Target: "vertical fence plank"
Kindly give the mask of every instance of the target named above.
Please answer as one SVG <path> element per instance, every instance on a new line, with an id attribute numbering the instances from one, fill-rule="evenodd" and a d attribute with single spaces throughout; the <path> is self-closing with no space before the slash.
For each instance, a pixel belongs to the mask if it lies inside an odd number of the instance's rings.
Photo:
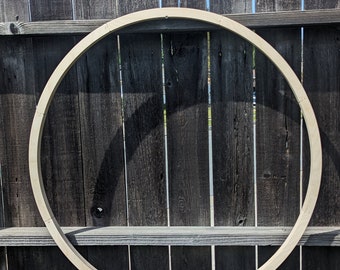
<path id="1" fill-rule="evenodd" d="M 124 157 L 122 115 L 122 104 L 119 77 L 119 59 L 116 35 L 110 35 L 99 42 L 80 59 L 77 65 L 78 75 L 81 121 L 82 153 L 83 157 L 84 187 L 86 218 L 86 225 L 104 226 L 115 225 L 126 226 L 126 203 L 124 173 Z M 99 269 L 128 269 L 128 254 L 127 245 L 117 247 L 88 247 L 88 260 Z M 75 0 L 75 7 L 76 19 L 88 19 L 107 18 L 112 19 L 117 17 L 117 10 L 116 1 L 95 1 Z"/>
<path id="2" fill-rule="evenodd" d="M 252 0 L 231 0 L 227 1 L 219 0 L 210 0 L 210 10 L 213 12 L 220 14 L 241 13 L 250 13 L 252 9 Z"/>
<path id="3" fill-rule="evenodd" d="M 232 33 L 224 31 L 211 33 L 211 71 L 212 121 L 213 159 L 215 222 L 215 226 L 254 226 L 253 169 L 253 147 L 252 82 L 252 46 Z M 223 265 L 228 264 L 227 260 L 233 258 L 234 269 L 244 269 L 244 256 L 254 259 L 249 261 L 250 265 L 255 262 L 254 251 L 253 247 L 239 247 L 235 249 L 216 247 L 216 269 L 223 269 Z"/>
<path id="4" fill-rule="evenodd" d="M 86 225 L 104 226 L 115 225 L 126 226 L 126 207 L 124 171 L 122 115 L 122 108 L 120 91 L 118 57 L 117 41 L 116 36 L 110 36 L 100 41 L 82 57 L 77 65 L 79 88 L 83 166 L 86 219 Z M 102 256 L 100 247 L 94 248 L 89 246 L 89 260 L 101 257 L 100 263 L 113 266 L 116 261 L 127 261 L 127 247 L 111 247 L 116 252 L 125 251 L 125 257 Z M 104 247 L 102 252 L 109 249 Z"/>
<path id="5" fill-rule="evenodd" d="M 162 0 L 162 7 L 178 7 L 178 0 Z"/>
<path id="6" fill-rule="evenodd" d="M 68 20 L 73 18 L 73 12 L 72 1 L 70 0 L 51 0 L 46 2 L 45 0 L 30 0 L 30 4 L 31 14 L 32 21 L 58 20 Z"/>
<path id="7" fill-rule="evenodd" d="M 300 109 L 290 89 L 282 76 L 263 54 L 257 52 L 256 57 L 256 88 L 257 156 L 258 226 L 290 226 L 294 224 L 299 213 L 300 159 Z M 300 73 L 301 48 L 300 43 L 300 29 L 264 29 L 256 31 L 280 52 L 299 76 Z M 287 261 L 280 268 L 287 269 L 297 268 L 299 264 L 298 248 L 295 250 Z M 259 265 L 261 265 L 272 255 L 276 248 L 262 247 L 259 250 Z"/>
<path id="8" fill-rule="evenodd" d="M 252 46 L 232 33 L 225 31 L 211 32 L 211 92 L 213 159 L 215 226 L 254 226 L 253 164 L 253 149 L 252 76 Z M 216 269 L 255 269 L 255 253 L 253 247 L 216 247 Z M 237 1 L 228 1 L 210 0 L 210 10 L 219 14 L 232 13 L 244 13 L 251 12 L 251 0 Z"/>
<path id="9" fill-rule="evenodd" d="M 106 0 L 74 0 L 74 3 L 75 11 L 74 11 L 76 19 L 113 19 L 117 17 L 118 13 L 118 1 Z"/>
<path id="10" fill-rule="evenodd" d="M 206 33 L 164 34 L 165 72 L 165 77 L 167 100 L 168 153 L 169 165 L 170 199 L 170 225 L 175 226 L 210 225 L 209 200 L 208 153 L 207 98 L 207 46 Z M 201 267 L 206 268 L 210 267 L 210 255 L 209 248 L 172 247 L 172 265 L 176 267 L 186 262 L 193 262 L 197 260 L 202 261 Z M 187 265 L 188 269 L 195 269 L 194 265 Z"/>
<path id="11" fill-rule="evenodd" d="M 35 204 L 30 184 L 28 168 L 28 145 L 31 121 L 35 110 L 34 81 L 34 72 L 31 65 L 33 61 L 31 38 L 25 38 L 21 37 L 15 38 L 2 37 L 0 43 L 0 51 L 6 53 L 1 53 L 0 62 L 0 87 L 1 91 L 0 96 L 1 119 L 0 134 L 1 139 L 0 152 L 1 174 L 3 185 L 2 195 L 4 202 L 1 211 L 1 218 L 4 226 L 38 226 L 43 224 Z M 20 253 L 16 252 L 9 252 L 8 255 L 9 262 L 15 260 L 20 257 Z M 6 269 L 6 253 L 3 249 L 0 260 L 0 266 Z"/>
<path id="12" fill-rule="evenodd" d="M 339 181 L 340 143 L 338 136 L 339 130 L 339 114 L 337 108 L 339 107 L 340 89 L 339 77 L 340 67 L 339 53 L 340 49 L 340 33 L 338 28 L 334 27 L 315 27 L 311 28 L 305 28 L 304 43 L 304 85 L 313 107 L 318 121 L 321 137 L 321 141 L 323 149 L 323 167 L 322 178 L 319 197 L 310 225 L 317 226 L 339 226 L 340 222 L 340 198 L 338 194 L 340 187 Z M 303 269 L 339 269 L 339 248 L 331 247 L 303 247 Z M 305 3 L 305 9 L 319 9 L 339 7 L 339 1 L 319 1 L 307 0 Z M 305 189 L 307 185 L 309 165 L 309 159 L 307 155 L 305 158 L 304 171 Z"/>
<path id="13" fill-rule="evenodd" d="M 300 111 L 291 91 L 282 77 L 268 60 L 260 53 L 256 53 L 256 103 L 257 154 L 258 226 L 286 226 L 294 224 L 299 212 L 300 155 Z M 301 49 L 300 30 L 296 29 L 265 29 L 256 31 L 260 35 L 275 47 L 284 57 L 293 68 L 296 74 L 300 74 Z M 301 6 L 300 0 L 284 1 L 257 1 L 255 10 L 259 12 L 293 10 L 299 10 Z M 299 251 L 297 247 L 279 269 L 296 269 L 299 265 Z M 263 264 L 274 252 L 276 248 L 262 246 L 259 250 L 259 265 Z"/>
<path id="14" fill-rule="evenodd" d="M 162 94 L 161 43 L 160 35 L 156 34 L 120 35 L 121 52 L 125 132 L 126 148 L 128 204 L 129 217 L 129 224 L 133 226 L 141 226 L 166 225 L 166 198 L 164 153 L 163 98 Z M 133 269 L 143 269 L 147 264 L 149 269 L 159 269 L 160 265 L 165 269 L 168 265 L 168 255 L 166 247 L 131 247 L 131 261 Z M 152 258 L 158 258 L 158 262 L 154 261 L 151 265 L 148 257 L 152 253 Z"/>
<path id="15" fill-rule="evenodd" d="M 132 1 L 121 1 L 118 6 L 119 13 L 119 17 L 120 16 L 133 12 L 146 9 L 155 8 L 159 7 L 159 0 L 140 1 L 134 0 Z"/>
<path id="16" fill-rule="evenodd" d="M 28 1 L 24 0 L 15 0 L 17 1 L 9 0 L 2 0 L 0 3 L 0 21 L 17 21 L 17 20 L 26 22 L 29 21 L 30 16 L 29 13 L 29 5 Z"/>

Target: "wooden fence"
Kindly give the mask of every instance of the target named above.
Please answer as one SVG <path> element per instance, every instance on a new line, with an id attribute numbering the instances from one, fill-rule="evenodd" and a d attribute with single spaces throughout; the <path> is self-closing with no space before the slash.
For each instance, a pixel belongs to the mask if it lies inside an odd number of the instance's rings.
<path id="1" fill-rule="evenodd" d="M 42 165 L 45 188 L 56 218 L 65 229 L 80 252 L 99 269 L 254 269 L 262 264 L 274 253 L 297 218 L 307 184 L 309 164 L 308 141 L 299 109 L 291 90 L 271 62 L 249 44 L 233 34 L 204 25 L 182 23 L 164 27 L 150 24 L 105 38 L 87 52 L 72 68 L 62 82 L 50 108 L 42 142 Z M 37 0 L 0 0 L 0 76 L 0 252 L 0 269 L 74 269 L 49 238 L 35 204 L 28 174 L 28 138 L 37 100 L 50 74 L 66 53 L 89 31 L 106 20 L 142 9 L 175 6 L 203 9 L 222 14 L 245 13 L 233 16 L 252 28 L 279 51 L 302 80 L 318 119 L 323 144 L 323 174 L 319 199 L 307 233 L 280 269 L 340 269 L 340 138 L 340 63 L 339 0 L 241 1 L 196 0 L 190 1 L 165 0 L 161 1 Z M 149 234 L 157 231 L 159 237 L 155 240 Z M 187 230 L 176 226 L 196 226 Z M 90 226 L 111 226 L 96 229 Z M 118 231 L 115 226 L 127 227 Z"/>

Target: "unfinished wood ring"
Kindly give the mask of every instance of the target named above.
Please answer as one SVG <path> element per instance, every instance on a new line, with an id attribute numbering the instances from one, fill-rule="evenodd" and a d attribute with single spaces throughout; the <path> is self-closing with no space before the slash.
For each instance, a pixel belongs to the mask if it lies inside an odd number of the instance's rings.
<path id="1" fill-rule="evenodd" d="M 41 215 L 51 235 L 66 257 L 79 269 L 96 269 L 86 259 L 82 257 L 65 236 L 54 216 L 47 199 L 42 179 L 40 157 L 41 137 L 46 116 L 50 103 L 59 84 L 74 62 L 92 46 L 107 35 L 122 28 L 145 21 L 174 18 L 189 19 L 210 23 L 235 33 L 251 43 L 264 53 L 277 67 L 286 79 L 294 94 L 303 114 L 308 132 L 311 158 L 309 184 L 303 205 L 299 216 L 290 234 L 274 255 L 263 265 L 258 269 L 265 270 L 276 269 L 288 256 L 297 244 L 306 229 L 314 209 L 317 199 L 321 180 L 322 162 L 322 152 L 319 132 L 317 122 L 312 107 L 304 89 L 298 78 L 288 64 L 278 52 L 262 38 L 246 27 L 232 20 L 217 14 L 204 11 L 184 8 L 162 8 L 146 10 L 126 15 L 113 20 L 101 26 L 86 36 L 75 46 L 69 52 L 59 64 L 48 81 L 41 95 L 34 117 L 31 129 L 29 145 L 29 164 L 31 183 L 35 199 Z"/>

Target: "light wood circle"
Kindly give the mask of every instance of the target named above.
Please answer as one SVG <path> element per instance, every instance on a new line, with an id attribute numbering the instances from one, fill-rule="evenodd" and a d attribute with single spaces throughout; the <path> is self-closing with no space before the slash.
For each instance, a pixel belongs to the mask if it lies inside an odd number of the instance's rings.
<path id="1" fill-rule="evenodd" d="M 207 22 L 233 32 L 251 43 L 264 53 L 277 67 L 286 79 L 294 94 L 303 114 L 308 133 L 310 149 L 310 172 L 308 188 L 300 214 L 288 237 L 273 256 L 263 265 L 258 269 L 265 270 L 276 269 L 288 256 L 297 244 L 306 229 L 314 209 L 317 199 L 321 182 L 322 160 L 322 151 L 318 125 L 312 107 L 305 91 L 297 76 L 279 53 L 270 45 L 253 31 L 238 23 L 221 15 L 205 11 L 185 8 L 162 8 L 141 11 L 122 16 L 103 25 L 89 34 L 70 50 L 54 71 L 47 83 L 42 93 L 36 109 L 31 129 L 29 145 L 29 166 L 31 182 L 35 200 L 41 215 L 51 235 L 66 257 L 79 269 L 97 269 L 84 258 L 77 251 L 63 233 L 53 214 L 45 192 L 41 171 L 40 150 L 42 133 L 46 116 L 55 92 L 64 76 L 81 55 L 85 53 L 90 47 L 109 34 L 127 26 L 153 20 L 160 19 L 166 20 L 172 18 L 193 20 Z"/>

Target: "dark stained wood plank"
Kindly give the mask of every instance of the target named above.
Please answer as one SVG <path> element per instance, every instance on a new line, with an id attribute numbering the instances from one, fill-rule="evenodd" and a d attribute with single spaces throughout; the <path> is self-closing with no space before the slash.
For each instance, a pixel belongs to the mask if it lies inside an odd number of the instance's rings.
<path id="1" fill-rule="evenodd" d="M 164 142 L 163 111 L 161 56 L 161 45 L 160 35 L 123 35 L 120 37 L 121 43 L 121 54 L 123 82 L 125 130 L 126 142 L 127 170 L 127 176 L 129 195 L 129 213 L 130 225 L 166 225 L 166 204 L 165 187 Z"/>
<path id="2" fill-rule="evenodd" d="M 240 246 L 236 247 L 216 246 L 216 270 L 229 269 L 255 269 L 255 253 L 254 248 L 248 247 L 244 247 Z"/>
<path id="3" fill-rule="evenodd" d="M 162 7 L 178 7 L 178 0 L 162 0 Z"/>
<path id="4" fill-rule="evenodd" d="M 339 270 L 340 268 L 340 248 L 338 247 L 304 247 L 303 250 L 303 256 L 302 265 L 303 269 L 314 270 L 325 270 L 332 269 Z"/>
<path id="5" fill-rule="evenodd" d="M 28 1 L 24 0 L 15 0 L 17 1 L 9 0 L 2 0 L 0 3 L 0 21 L 4 22 L 9 21 L 18 21 L 18 20 L 26 22 L 29 21 L 30 16 L 29 14 L 29 10 Z"/>
<path id="6" fill-rule="evenodd" d="M 293 225 L 299 213 L 300 197 L 300 173 L 300 110 L 291 91 L 283 77 L 264 55 L 257 51 L 256 56 L 256 120 L 257 176 L 258 226 L 280 226 Z M 300 74 L 301 49 L 300 40 L 300 29 L 265 29 L 256 31 L 280 52 L 292 67 L 296 74 Z M 291 255 L 287 265 L 289 270 L 299 266 L 299 258 L 296 254 L 297 250 Z M 259 262 L 264 262 L 269 256 L 269 249 L 259 248 Z M 272 254 L 276 250 L 272 248 Z"/>
<path id="7" fill-rule="evenodd" d="M 304 85 L 310 99 L 318 121 L 323 149 L 323 169 L 321 186 L 318 201 L 310 224 L 324 226 L 340 225 L 340 198 L 338 194 L 340 186 L 340 173 L 338 165 L 340 161 L 340 141 L 337 135 L 340 123 L 340 117 L 336 109 L 339 105 L 340 91 L 340 82 L 339 78 L 340 64 L 339 54 L 340 46 L 340 33 L 338 29 L 334 27 L 328 27 L 326 28 L 309 28 L 305 29 L 304 42 Z M 306 180 L 308 180 L 308 168 L 304 168 Z"/>
<path id="8" fill-rule="evenodd" d="M 36 207 L 30 185 L 28 166 L 28 145 L 31 122 L 33 117 L 36 105 L 34 72 L 32 68 L 33 57 L 32 52 L 32 42 L 30 38 L 8 38 L 2 37 L 0 44 L 0 51 L 7 53 L 1 54 L 0 61 L 0 87 L 1 91 L 0 96 L 1 113 L 0 117 L 1 121 L 0 133 L 1 137 L 0 144 L 0 161 L 2 174 L 5 216 L 3 221 L 6 226 L 27 226 L 42 225 L 42 221 Z"/>
<path id="9" fill-rule="evenodd" d="M 305 9 L 307 10 L 318 9 L 327 9 L 340 8 L 340 1 L 338 0 L 304 0 Z"/>
<path id="10" fill-rule="evenodd" d="M 98 269 L 103 270 L 125 269 L 129 269 L 128 264 L 128 258 L 127 254 L 128 254 L 127 246 L 91 246 L 86 248 L 88 253 L 87 257 L 88 261 Z M 148 268 L 143 268 L 146 269 Z"/>
<path id="11" fill-rule="evenodd" d="M 253 161 L 253 108 L 252 104 L 253 96 L 252 73 L 252 46 L 233 34 L 224 32 L 211 32 L 211 77 L 212 113 L 213 159 L 215 210 L 215 225 L 220 226 L 254 226 Z"/>
<path id="12" fill-rule="evenodd" d="M 232 33 L 224 31 L 211 32 L 211 80 L 213 160 L 215 226 L 253 226 L 255 216 L 253 178 L 253 110 L 252 102 L 253 98 L 252 71 L 252 46 Z M 216 269 L 248 269 L 255 268 L 255 251 L 253 247 L 237 247 L 233 248 L 216 246 L 215 261 Z M 210 0 L 210 11 L 222 14 L 251 12 L 251 1 L 247 0 L 241 1 L 228 1 Z"/>
<path id="13" fill-rule="evenodd" d="M 129 225 L 135 226 L 158 225 L 167 225 L 166 199 L 166 191 L 164 145 L 163 107 L 162 84 L 161 53 L 161 42 L 160 35 L 156 34 L 142 35 L 120 35 L 124 112 L 125 135 L 126 145 L 126 167 L 129 221 Z M 148 265 L 148 255 L 152 253 L 154 257 L 160 258 L 156 265 L 149 265 L 152 269 L 162 263 L 164 269 L 168 267 L 168 249 L 162 246 L 157 249 L 146 247 L 131 247 L 132 268 L 140 269 L 141 265 Z"/>
<path id="14" fill-rule="evenodd" d="M 168 247 L 162 247 L 156 246 L 152 247 L 148 246 L 131 246 L 131 269 L 136 270 L 150 269 L 151 270 L 165 269 L 169 269 L 169 264 Z"/>
<path id="15" fill-rule="evenodd" d="M 43 176 L 46 192 L 55 215 L 60 224 L 66 226 L 85 224 L 83 178 L 83 167 L 81 153 L 80 126 L 80 119 L 76 69 L 72 68 L 64 78 L 55 95 L 51 103 L 42 137 L 42 142 L 41 159 Z M 73 37 L 61 37 L 57 38 L 46 37 L 42 38 L 35 38 L 33 41 L 34 57 L 34 66 L 36 73 L 36 84 L 37 100 L 42 91 L 48 78 L 66 53 L 74 46 L 74 41 Z"/>
<path id="16" fill-rule="evenodd" d="M 299 255 L 300 257 L 299 251 L 299 247 L 296 247 L 289 256 L 277 269 L 280 270 L 284 270 L 299 269 Z M 273 247 L 268 246 L 264 247 L 260 247 L 259 250 L 259 265 L 262 265 L 274 254 L 272 253 L 278 249 L 278 247 Z M 305 269 L 310 269 L 308 268 L 307 268 Z"/>
<path id="17" fill-rule="evenodd" d="M 126 225 L 126 205 L 124 171 L 122 112 L 122 103 L 120 91 L 118 57 L 117 40 L 116 36 L 108 36 L 93 47 L 80 59 L 77 65 L 81 122 L 82 155 L 83 161 L 85 208 L 87 225 L 101 226 L 118 225 L 122 226 Z M 100 269 L 121 269 L 128 259 L 127 246 L 114 248 L 102 247 L 94 247 L 88 248 L 89 260 Z M 105 256 L 110 252 L 116 253 L 120 256 Z"/>
<path id="18" fill-rule="evenodd" d="M 64 269 L 70 270 L 72 269 L 76 269 L 67 259 L 61 252 L 58 247 L 46 247 L 42 248 L 32 247 L 8 247 L 8 257 L 10 264 L 8 269 L 12 269 L 29 270 L 34 269 L 38 270 L 47 269 L 55 270 Z M 84 253 L 85 249 L 84 247 L 77 247 L 77 251 Z"/>
<path id="19" fill-rule="evenodd" d="M 212 121 L 213 159 L 215 226 L 254 226 L 254 216 L 253 161 L 253 109 L 252 102 L 253 96 L 252 73 L 252 46 L 230 32 L 211 32 L 211 77 Z M 253 247 L 243 247 L 232 249 L 228 248 L 216 247 L 216 269 L 222 269 L 228 265 L 233 269 L 248 269 L 255 267 L 255 252 Z M 253 267 L 245 267 L 245 256 L 253 259 L 247 263 Z"/>
<path id="20" fill-rule="evenodd" d="M 332 27 L 325 28 L 309 28 L 305 29 L 304 44 L 304 85 L 313 107 L 318 121 L 320 131 L 323 150 L 323 167 L 322 178 L 318 201 L 311 220 L 310 224 L 324 226 L 340 225 L 340 199 L 339 195 L 340 185 L 340 173 L 339 169 L 340 155 L 340 143 L 338 133 L 339 133 L 340 117 L 338 112 L 340 93 L 340 82 L 339 78 L 340 64 L 339 56 L 340 44 L 340 34 L 339 29 Z M 339 265 L 339 252 L 332 249 L 322 247 L 313 249 L 308 247 L 303 248 L 303 261 L 308 269 L 336 269 Z M 308 156 L 305 158 L 304 171 L 305 188 L 306 188 L 309 174 L 309 161 Z M 315 260 L 317 255 L 318 261 Z"/>
<path id="21" fill-rule="evenodd" d="M 164 39 L 165 65 L 165 79 L 167 95 L 167 100 L 169 160 L 170 200 L 171 207 L 170 212 L 171 225 L 209 225 L 209 198 L 208 157 L 207 104 L 208 100 L 207 81 L 207 42 L 205 33 L 198 34 L 165 34 Z"/>
<path id="22" fill-rule="evenodd" d="M 227 1 L 221 0 L 210 0 L 210 11 L 213 12 L 220 14 L 242 13 L 251 13 L 252 9 L 252 0 L 231 0 Z"/>
<path id="23" fill-rule="evenodd" d="M 126 206 L 124 172 L 123 136 L 122 121 L 122 103 L 120 90 L 118 56 L 117 40 L 116 36 L 110 36 L 102 40 L 88 51 L 79 61 L 77 68 L 78 77 L 81 121 L 81 132 L 83 165 L 85 196 L 86 224 L 98 226 L 119 225 L 126 225 Z"/>
<path id="24" fill-rule="evenodd" d="M 208 139 L 208 131 L 207 116 L 208 112 L 207 67 L 207 44 L 206 33 L 193 34 L 164 34 L 165 77 L 167 101 L 168 154 L 170 201 L 170 225 L 175 226 L 187 226 L 210 225 L 209 192 Z M 172 265 L 181 265 L 183 258 L 194 261 L 199 258 L 204 260 L 201 267 L 210 267 L 210 257 L 209 248 L 200 249 L 195 253 L 195 249 L 172 247 Z M 182 251 L 186 253 L 179 257 Z"/>
<path id="25" fill-rule="evenodd" d="M 74 3 L 75 9 L 75 19 L 79 20 L 82 19 L 113 19 L 117 17 L 118 9 L 118 1 L 106 0 L 90 0 L 92 1 L 86 0 L 75 0 L 75 5 Z"/>
<path id="26" fill-rule="evenodd" d="M 73 12 L 72 1 L 70 0 L 52 0 L 48 1 L 42 0 L 30 0 L 30 5 L 31 15 L 32 21 L 58 20 L 73 19 Z"/>
<path id="27" fill-rule="evenodd" d="M 120 1 L 118 8 L 119 8 L 119 13 L 118 11 L 119 16 L 134 12 L 141 10 L 154 8 L 158 8 L 159 6 L 159 0 L 140 1 L 136 0 L 131 0 L 133 1 Z"/>
<path id="28" fill-rule="evenodd" d="M 211 269 L 211 256 L 210 247 L 196 247 L 184 246 L 182 247 L 172 247 L 171 252 L 172 259 L 171 264 L 172 269 L 176 270 L 199 269 Z"/>
<path id="29" fill-rule="evenodd" d="M 197 9 L 205 10 L 206 8 L 206 0 L 180 0 L 180 7 L 194 8 Z"/>
<path id="30" fill-rule="evenodd" d="M 277 11 L 285 11 L 300 10 L 301 8 L 301 1 L 299 0 L 263 0 L 259 1 L 256 1 L 256 12 L 260 12 Z"/>

